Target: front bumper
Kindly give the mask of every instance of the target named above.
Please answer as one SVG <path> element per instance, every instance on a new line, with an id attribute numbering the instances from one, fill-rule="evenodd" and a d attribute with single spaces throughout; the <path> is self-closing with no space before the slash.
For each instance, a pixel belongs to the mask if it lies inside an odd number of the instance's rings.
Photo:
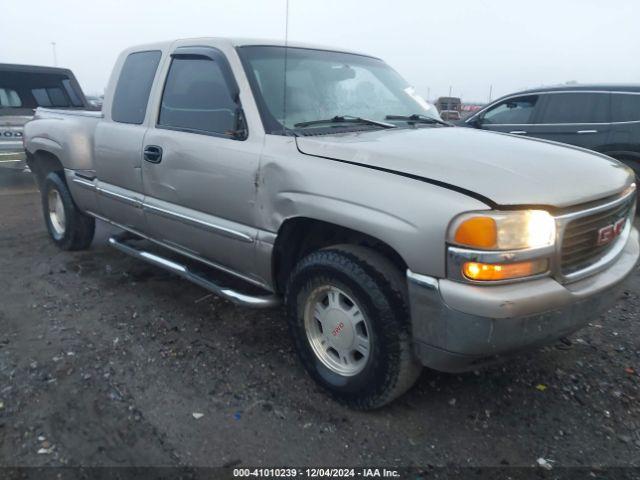
<path id="1" fill-rule="evenodd" d="M 6 149 L 1 148 L 4 145 L 0 145 L 0 164 L 0 168 L 7 168 L 23 170 L 26 166 L 26 154 L 23 148 L 21 143 L 14 148 Z"/>
<path id="2" fill-rule="evenodd" d="M 616 301 L 624 280 L 634 269 L 640 255 L 638 230 L 632 229 L 623 251 L 609 267 L 591 276 L 569 284 L 562 284 L 550 277 L 506 285 L 485 286 L 471 285 L 407 272 L 413 335 L 416 355 L 425 366 L 441 371 L 456 372 L 471 370 L 498 360 L 506 354 L 550 343 L 579 329 L 605 311 Z"/>

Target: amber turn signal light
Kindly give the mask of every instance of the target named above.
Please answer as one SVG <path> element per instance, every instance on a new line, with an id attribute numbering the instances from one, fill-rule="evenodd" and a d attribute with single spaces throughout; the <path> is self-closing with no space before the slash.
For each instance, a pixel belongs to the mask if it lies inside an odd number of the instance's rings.
<path id="1" fill-rule="evenodd" d="M 454 240 L 456 244 L 488 249 L 495 248 L 497 244 L 497 229 L 496 222 L 493 218 L 485 216 L 478 216 L 469 218 L 460 224 L 456 230 Z"/>
<path id="2" fill-rule="evenodd" d="M 467 262 L 463 264 L 462 271 L 465 278 L 476 281 L 498 281 L 530 276 L 542 273 L 548 270 L 548 260 L 537 260 L 507 264 L 491 264 L 475 262 Z"/>

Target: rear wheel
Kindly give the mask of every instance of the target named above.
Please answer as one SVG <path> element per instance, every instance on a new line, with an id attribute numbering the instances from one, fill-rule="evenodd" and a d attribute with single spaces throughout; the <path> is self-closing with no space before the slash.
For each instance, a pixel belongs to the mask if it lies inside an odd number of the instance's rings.
<path id="1" fill-rule="evenodd" d="M 54 243 L 63 250 L 79 250 L 88 248 L 93 240 L 95 228 L 95 220 L 81 212 L 74 203 L 67 186 L 59 173 L 51 172 L 45 178 L 41 190 L 44 217 L 48 232 Z"/>
<path id="2" fill-rule="evenodd" d="M 314 252 L 299 262 L 289 280 L 286 297 L 290 328 L 301 361 L 313 379 L 323 387 L 338 401 L 350 407 L 363 410 L 378 408 L 390 402 L 408 390 L 416 381 L 422 366 L 413 358 L 406 288 L 404 276 L 389 260 L 370 249 L 358 246 L 342 245 Z"/>

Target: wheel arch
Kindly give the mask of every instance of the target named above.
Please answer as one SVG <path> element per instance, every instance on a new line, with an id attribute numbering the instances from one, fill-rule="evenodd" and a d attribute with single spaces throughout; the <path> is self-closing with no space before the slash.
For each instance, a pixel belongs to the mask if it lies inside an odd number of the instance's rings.
<path id="1" fill-rule="evenodd" d="M 35 176 L 39 187 L 42 187 L 44 180 L 49 173 L 54 172 L 60 172 L 63 181 L 66 181 L 64 177 L 64 167 L 58 156 L 47 150 L 39 149 L 34 152 L 27 154 L 27 163 L 30 169 Z"/>
<path id="2" fill-rule="evenodd" d="M 347 244 L 364 246 L 376 251 L 388 259 L 402 272 L 406 271 L 407 263 L 400 253 L 388 243 L 370 234 L 332 222 L 305 216 L 289 217 L 281 224 L 276 237 L 272 257 L 272 274 L 274 287 L 277 292 L 284 292 L 289 275 L 299 260 L 314 251 L 334 245 Z"/>

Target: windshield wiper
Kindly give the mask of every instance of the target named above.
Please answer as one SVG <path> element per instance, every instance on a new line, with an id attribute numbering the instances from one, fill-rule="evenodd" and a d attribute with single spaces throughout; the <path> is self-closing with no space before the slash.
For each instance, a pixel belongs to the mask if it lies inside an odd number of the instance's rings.
<path id="1" fill-rule="evenodd" d="M 324 119 L 302 122 L 293 125 L 297 128 L 302 128 L 317 125 L 336 123 L 366 124 L 379 126 L 385 128 L 396 128 L 396 125 L 360 117 L 350 116 L 335 116 L 329 119 Z"/>
<path id="2" fill-rule="evenodd" d="M 413 114 L 408 116 L 404 115 L 389 115 L 385 116 L 385 119 L 390 120 L 399 120 L 406 121 L 412 123 L 437 124 L 448 126 L 454 126 L 450 123 L 433 117 L 417 114 Z"/>

